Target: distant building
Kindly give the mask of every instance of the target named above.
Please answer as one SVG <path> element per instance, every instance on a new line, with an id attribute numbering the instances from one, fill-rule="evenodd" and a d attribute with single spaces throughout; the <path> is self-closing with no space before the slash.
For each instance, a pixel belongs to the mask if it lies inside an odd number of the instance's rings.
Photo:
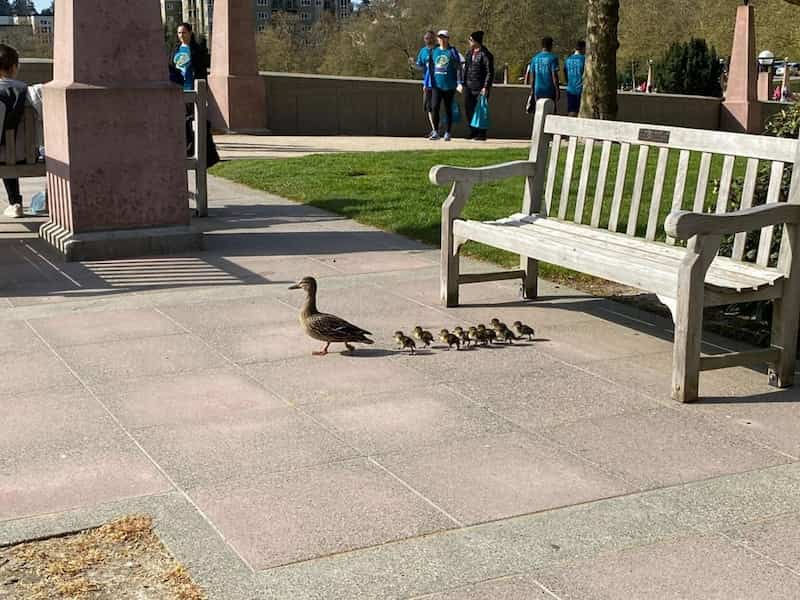
<path id="1" fill-rule="evenodd" d="M 343 19 L 352 13 L 352 5 L 350 0 L 252 0 L 255 20 L 256 31 L 264 31 L 276 14 L 285 13 L 297 21 L 300 26 L 307 29 L 327 13 Z M 176 28 L 179 23 L 185 21 L 192 23 L 199 36 L 207 35 L 211 32 L 213 20 L 213 0 L 161 0 L 162 16 L 165 26 L 171 29 Z"/>
<path id="2" fill-rule="evenodd" d="M 9 41 L 14 42 L 10 38 L 18 34 L 29 35 L 46 44 L 52 44 L 54 32 L 54 17 L 51 15 L 33 15 L 31 16 L 0 16 L 0 41 Z"/>

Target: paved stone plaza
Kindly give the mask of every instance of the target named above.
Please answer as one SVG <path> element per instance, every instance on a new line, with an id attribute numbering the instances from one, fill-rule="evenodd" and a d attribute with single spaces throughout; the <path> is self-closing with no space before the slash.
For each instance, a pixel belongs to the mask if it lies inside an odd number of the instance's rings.
<path id="1" fill-rule="evenodd" d="M 767 387 L 765 374 L 741 368 L 701 376 L 702 403 L 685 407 L 669 400 L 671 322 L 619 304 L 544 283 L 540 302 L 522 303 L 514 283 L 465 287 L 465 307 L 447 310 L 438 304 L 438 251 L 329 214 L 213 179 L 206 252 L 194 255 L 76 264 L 49 263 L 31 221 L 0 223 L 0 343 L 5 359 L 0 395 L 0 545 L 85 528 L 131 512 L 155 515 L 159 535 L 211 598 L 500 600 L 505 599 L 797 599 L 800 593 L 800 389 L 777 392 Z M 437 348 L 412 357 L 395 352 L 391 338 L 396 329 L 451 327 L 489 321 L 494 315 L 507 322 L 519 319 L 536 326 L 538 340 L 509 347 L 457 352 Z M 286 287 L 305 274 L 320 278 L 320 306 L 374 332 L 377 343 L 350 356 L 311 357 L 318 344 L 304 337 L 295 317 L 303 295 Z M 709 336 L 704 351 L 725 352 L 733 342 Z M 28 179 L 26 198 L 44 183 Z"/>

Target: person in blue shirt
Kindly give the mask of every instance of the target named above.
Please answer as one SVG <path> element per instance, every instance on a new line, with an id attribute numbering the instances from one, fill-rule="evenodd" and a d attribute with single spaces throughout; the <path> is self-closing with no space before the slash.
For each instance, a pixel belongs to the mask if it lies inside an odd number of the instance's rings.
<path id="1" fill-rule="evenodd" d="M 431 51 L 431 63 L 433 71 L 432 86 L 432 106 L 434 130 L 429 138 L 435 140 L 439 139 L 440 111 L 443 102 L 447 121 L 443 140 L 451 141 L 453 114 L 453 105 L 456 92 L 463 91 L 463 66 L 464 60 L 460 53 L 449 43 L 449 32 L 445 30 L 438 31 L 439 46 Z"/>
<path id="2" fill-rule="evenodd" d="M 535 101 L 545 98 L 553 99 L 557 104 L 560 97 L 559 78 L 559 59 L 552 51 L 554 42 L 550 36 L 542 39 L 542 50 L 531 59 L 526 76 L 526 83 L 532 85 L 533 91 L 533 97 Z"/>
<path id="3" fill-rule="evenodd" d="M 585 68 L 586 56 L 586 42 L 582 40 L 577 42 L 575 52 L 565 60 L 564 69 L 567 82 L 566 88 L 568 112 L 569 116 L 577 116 L 580 111 L 581 98 L 583 89 L 583 80 Z"/>
<path id="4" fill-rule="evenodd" d="M 432 68 L 432 53 L 436 46 L 436 33 L 430 30 L 423 35 L 424 45 L 419 51 L 415 59 L 411 59 L 415 68 L 423 73 L 423 109 L 427 116 L 432 129 L 430 136 L 435 131 L 432 110 Z"/>

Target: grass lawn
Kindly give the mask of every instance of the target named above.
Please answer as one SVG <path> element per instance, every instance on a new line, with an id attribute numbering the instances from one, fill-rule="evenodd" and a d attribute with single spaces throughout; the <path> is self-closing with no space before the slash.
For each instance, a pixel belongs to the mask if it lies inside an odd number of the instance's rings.
<path id="1" fill-rule="evenodd" d="M 213 174 L 274 194 L 321 208 L 385 230 L 393 232 L 439 247 L 441 205 L 449 190 L 434 186 L 428 182 L 428 172 L 433 165 L 481 166 L 527 158 L 527 151 L 520 149 L 494 150 L 475 149 L 467 151 L 433 151 L 327 154 L 280 160 L 249 160 L 225 162 L 213 168 Z M 520 211 L 524 180 L 518 178 L 476 187 L 465 211 L 465 217 L 478 220 L 498 219 Z M 649 211 L 658 152 L 651 150 L 648 160 L 648 171 L 638 218 L 637 233 L 643 236 Z M 469 255 L 507 266 L 515 265 L 519 259 L 505 252 L 469 243 L 464 250 Z M 638 153 L 632 150 L 628 165 L 625 192 L 619 227 L 620 232 L 626 229 Z M 671 151 L 660 211 L 663 218 L 671 209 L 678 153 Z M 614 145 L 602 213 L 602 225 L 607 227 L 620 147 Z M 693 204 L 700 157 L 692 154 L 683 207 L 688 209 Z M 568 216 L 573 219 L 583 148 L 579 146 L 572 180 Z M 584 222 L 588 222 L 592 212 L 596 175 L 592 175 L 589 183 Z M 559 278 L 568 274 L 565 270 L 545 265 L 542 269 L 543 276 Z M 712 181 L 718 178 L 722 167 L 722 157 L 714 157 L 711 173 Z M 558 176 L 551 213 L 557 213 L 562 179 Z M 716 204 L 714 186 L 710 184 L 706 197 L 706 207 Z M 594 172 L 599 168 L 600 149 L 596 144 L 591 165 Z M 560 152 L 559 171 L 563 174 L 566 151 L 565 146 Z M 745 161 L 736 161 L 736 176 L 743 176 Z"/>

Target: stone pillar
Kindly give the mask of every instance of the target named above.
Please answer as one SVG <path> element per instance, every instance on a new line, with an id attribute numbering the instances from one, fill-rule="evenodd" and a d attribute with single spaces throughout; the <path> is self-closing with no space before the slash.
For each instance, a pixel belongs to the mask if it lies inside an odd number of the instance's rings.
<path id="1" fill-rule="evenodd" d="M 99 259 L 188 250 L 202 247 L 202 235 L 191 230 L 185 148 L 184 108 L 181 89 L 168 81 L 158 0 L 60 0 L 56 3 L 54 80 L 44 88 L 45 141 L 50 219 L 39 233 L 68 260 Z"/>
<path id="2" fill-rule="evenodd" d="M 720 125 L 723 130 L 741 132 L 760 133 L 763 126 L 761 106 L 757 96 L 757 61 L 755 37 L 754 9 L 752 5 L 738 6 L 726 95 L 722 108 Z"/>
<path id="3" fill-rule="evenodd" d="M 224 131 L 246 133 L 266 133 L 266 91 L 265 80 L 258 75 L 255 38 L 255 19 L 252 0 L 216 0 L 214 4 L 214 20 L 212 40 L 212 58 L 211 71 L 208 81 L 211 95 L 210 116 L 213 127 Z"/>
<path id="4" fill-rule="evenodd" d="M 758 101 L 763 102 L 767 102 L 772 100 L 773 90 L 772 86 L 774 78 L 773 68 L 769 67 L 766 71 L 761 71 L 758 73 L 757 96 Z"/>

